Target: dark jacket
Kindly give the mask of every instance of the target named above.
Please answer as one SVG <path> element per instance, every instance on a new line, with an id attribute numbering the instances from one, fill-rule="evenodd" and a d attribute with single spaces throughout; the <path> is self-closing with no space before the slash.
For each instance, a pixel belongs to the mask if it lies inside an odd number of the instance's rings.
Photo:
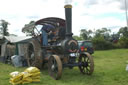
<path id="1" fill-rule="evenodd" d="M 54 30 L 56 28 L 52 25 L 48 24 L 47 25 L 43 25 L 42 30 L 43 30 L 48 33 L 49 32 Z"/>

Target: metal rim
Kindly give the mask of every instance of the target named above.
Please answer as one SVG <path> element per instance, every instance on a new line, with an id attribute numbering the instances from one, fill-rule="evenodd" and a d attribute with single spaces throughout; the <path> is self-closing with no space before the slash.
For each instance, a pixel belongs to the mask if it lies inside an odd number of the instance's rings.
<path id="1" fill-rule="evenodd" d="M 79 68 L 81 72 L 81 73 L 91 75 L 93 73 L 94 69 L 94 64 L 93 57 L 88 53 L 84 54 L 81 54 L 78 60 L 80 64 L 81 63 L 80 67 L 79 65 Z"/>
<path id="2" fill-rule="evenodd" d="M 28 44 L 26 59 L 27 59 L 28 66 L 33 66 L 37 67 L 41 69 L 42 67 L 43 60 L 41 51 L 41 47 L 39 43 L 37 41 L 33 40 Z"/>
<path id="3" fill-rule="evenodd" d="M 35 59 L 34 48 L 32 44 L 30 44 L 28 48 L 28 57 L 27 58 L 28 66 L 35 66 Z"/>
<path id="4" fill-rule="evenodd" d="M 59 57 L 60 56 L 54 55 L 53 55 L 49 58 L 48 65 L 49 75 L 56 80 L 60 79 L 62 74 L 62 63 Z"/>

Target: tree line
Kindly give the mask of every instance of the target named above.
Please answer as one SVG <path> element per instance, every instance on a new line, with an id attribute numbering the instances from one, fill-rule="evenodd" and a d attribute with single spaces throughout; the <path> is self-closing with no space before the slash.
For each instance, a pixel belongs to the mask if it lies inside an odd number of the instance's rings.
<path id="1" fill-rule="evenodd" d="M 111 33 L 111 30 L 106 28 L 97 29 L 96 31 L 95 28 L 92 32 L 92 30 L 81 29 L 80 31 L 80 35 L 78 36 L 72 36 L 77 40 L 81 40 L 79 41 L 86 40 L 91 40 L 94 46 L 94 49 L 97 50 L 105 50 L 109 49 L 124 48 L 128 48 L 128 28 L 126 27 L 121 27 L 117 33 Z"/>

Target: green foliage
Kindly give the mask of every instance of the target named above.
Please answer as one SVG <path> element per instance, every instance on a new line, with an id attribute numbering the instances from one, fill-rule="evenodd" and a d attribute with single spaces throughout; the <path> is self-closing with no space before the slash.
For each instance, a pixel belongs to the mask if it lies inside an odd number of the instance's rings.
<path id="1" fill-rule="evenodd" d="M 94 37 L 97 37 L 104 36 L 105 40 L 109 40 L 110 38 L 110 34 L 111 30 L 106 28 L 101 28 L 103 29 L 97 29 L 94 33 Z"/>
<path id="2" fill-rule="evenodd" d="M 102 49 L 103 50 L 104 49 L 104 45 L 105 41 L 103 37 L 104 36 L 99 36 L 101 37 L 96 37 L 92 39 L 93 44 L 95 49 L 97 50 Z M 100 48 L 99 49 L 99 47 L 100 47 Z"/>
<path id="3" fill-rule="evenodd" d="M 92 39 L 92 40 L 94 47 L 95 50 L 103 50 L 112 49 L 112 47 L 113 47 L 111 42 L 105 40 L 103 36 L 98 36 L 100 37 L 96 37 Z"/>
<path id="4" fill-rule="evenodd" d="M 8 28 L 9 23 L 8 22 L 4 20 L 0 20 L 2 22 L 0 24 L 1 28 L 0 26 L 1 34 L 3 34 L 4 36 L 8 36 L 9 35 Z"/>
<path id="5" fill-rule="evenodd" d="M 84 40 L 88 40 L 92 38 L 91 36 L 92 32 L 92 30 L 81 29 L 80 32 L 80 37 L 84 38 L 82 39 Z"/>
<path id="6" fill-rule="evenodd" d="M 32 36 L 33 34 L 33 29 L 28 29 L 30 30 L 26 30 L 23 32 L 27 35 L 25 36 Z M 27 24 L 25 24 L 23 28 L 28 28 L 29 26 L 34 24 L 35 22 L 36 21 L 31 21 Z"/>
<path id="7" fill-rule="evenodd" d="M 121 35 L 125 37 L 128 37 L 128 28 L 126 27 L 122 27 L 120 28 L 118 33 Z"/>
<path id="8" fill-rule="evenodd" d="M 74 39 L 78 40 L 82 40 L 84 39 L 80 36 L 74 35 L 76 36 L 73 36 Z"/>
<path id="9" fill-rule="evenodd" d="M 124 37 L 124 36 L 120 38 L 119 42 L 122 48 L 128 48 L 128 37 Z"/>
<path id="10" fill-rule="evenodd" d="M 83 29 L 81 29 L 80 33 L 81 31 L 80 35 L 83 39 L 84 40 L 92 40 L 93 44 L 94 44 L 94 48 L 97 50 L 104 50 L 113 48 L 113 44 L 110 42 L 111 38 L 110 34 L 111 30 L 106 28 L 101 28 L 103 29 L 98 29 L 95 31 Z"/>
<path id="11" fill-rule="evenodd" d="M 118 49 L 122 48 L 120 43 L 119 42 L 117 43 L 112 43 L 113 48 L 111 49 Z"/>
<path id="12" fill-rule="evenodd" d="M 109 33 L 111 32 L 111 30 L 106 28 L 98 29 L 94 31 L 88 30 L 88 31 L 85 29 L 81 29 L 80 33 L 81 31 L 80 36 L 81 38 L 79 39 L 79 37 L 74 38 L 78 40 L 79 40 L 83 39 L 84 40 L 89 40 L 91 39 L 93 43 L 95 50 L 104 50 L 109 49 L 124 48 L 128 48 L 128 31 L 127 27 L 124 27 L 120 28 L 120 29 L 118 33 L 112 33 L 114 34 Z"/>

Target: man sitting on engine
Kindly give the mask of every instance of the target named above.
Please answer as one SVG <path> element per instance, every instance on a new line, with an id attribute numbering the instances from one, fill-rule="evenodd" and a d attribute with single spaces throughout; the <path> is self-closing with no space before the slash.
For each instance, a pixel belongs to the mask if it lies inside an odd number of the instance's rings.
<path id="1" fill-rule="evenodd" d="M 48 24 L 44 24 L 41 30 L 42 34 L 42 45 L 44 46 L 48 46 L 48 33 L 55 29 L 56 28 L 52 25 Z"/>

